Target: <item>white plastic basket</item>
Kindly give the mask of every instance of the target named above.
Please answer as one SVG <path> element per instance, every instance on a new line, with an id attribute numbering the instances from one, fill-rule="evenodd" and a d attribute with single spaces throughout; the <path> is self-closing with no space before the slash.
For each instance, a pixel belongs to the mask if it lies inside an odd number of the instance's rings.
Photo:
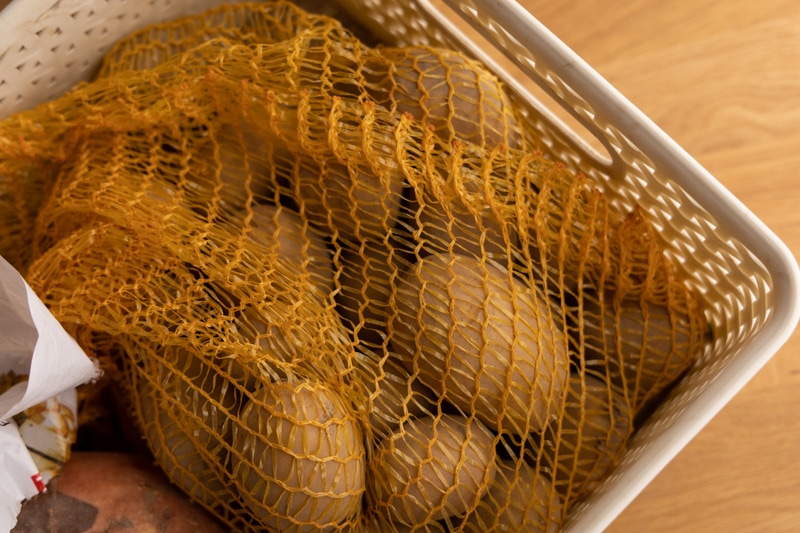
<path id="1" fill-rule="evenodd" d="M 556 158 L 596 179 L 617 207 L 628 210 L 635 202 L 644 208 L 661 231 L 670 256 L 711 305 L 709 318 L 715 330 L 715 342 L 637 434 L 627 455 L 609 479 L 588 500 L 575 509 L 566 527 L 568 531 L 599 531 L 605 528 L 785 343 L 800 318 L 800 289 L 798 267 L 788 248 L 743 205 L 690 156 L 514 0 L 446 0 L 449 10 L 427 0 L 340 0 L 343 9 L 392 44 L 431 43 L 463 49 L 484 60 L 507 81 L 528 113 L 526 117 Z M 105 51 L 118 38 L 149 23 L 199 11 L 222 2 L 218 0 L 16 0 L 0 16 L 0 118 L 56 97 L 78 82 L 90 78 Z M 525 76 L 513 78 L 498 66 L 500 54 L 487 52 L 456 24 L 455 15 L 468 22 Z M 608 153 L 601 155 L 560 120 L 552 102 L 558 102 Z M 546 103 L 533 96 L 533 86 L 553 100 Z"/>

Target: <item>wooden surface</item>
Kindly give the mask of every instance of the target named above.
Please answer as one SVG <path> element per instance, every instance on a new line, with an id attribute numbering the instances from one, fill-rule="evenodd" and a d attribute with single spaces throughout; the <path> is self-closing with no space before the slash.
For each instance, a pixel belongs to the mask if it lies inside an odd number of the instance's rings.
<path id="1" fill-rule="evenodd" d="M 796 259 L 800 256 L 800 77 L 800 3 L 795 0 L 635 0 L 627 2 L 600 0 L 576 0 L 568 3 L 539 0 L 520 0 L 522 4 L 669 134 L 738 197 L 790 247 Z M 725 409 L 684 449 L 607 530 L 612 533 L 643 532 L 800 532 L 800 447 L 800 335 L 796 331 L 789 342 Z"/>

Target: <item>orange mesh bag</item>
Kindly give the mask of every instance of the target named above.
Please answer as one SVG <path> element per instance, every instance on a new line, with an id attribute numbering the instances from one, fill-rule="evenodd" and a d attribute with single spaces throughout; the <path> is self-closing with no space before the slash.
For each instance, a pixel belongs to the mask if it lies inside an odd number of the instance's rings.
<path id="1" fill-rule="evenodd" d="M 200 16 L 190 16 L 146 27 L 118 41 L 105 56 L 97 78 L 109 77 L 127 70 L 141 70 L 152 69 L 173 57 L 213 39 L 226 38 L 244 44 L 250 43 L 259 44 L 279 42 L 293 37 L 305 29 L 309 29 L 318 24 L 327 24 L 327 19 L 310 14 L 290 2 L 277 2 L 266 7 L 262 4 L 246 3 L 222 6 L 208 10 Z"/>
<path id="2" fill-rule="evenodd" d="M 498 81 L 482 65 L 454 52 L 424 47 L 398 49 L 369 46 L 335 20 L 277 3 L 233 5 L 143 30 L 111 49 L 100 76 L 48 104 L 0 122 L 0 196 L 7 223 L 0 253 L 14 256 L 34 289 L 85 349 L 118 370 L 122 401 L 156 460 L 177 486 L 236 531 L 557 530 L 574 504 L 597 487 L 619 461 L 638 422 L 703 351 L 707 334 L 702 300 L 677 277 L 643 213 L 617 213 L 593 182 L 545 156 Z"/>

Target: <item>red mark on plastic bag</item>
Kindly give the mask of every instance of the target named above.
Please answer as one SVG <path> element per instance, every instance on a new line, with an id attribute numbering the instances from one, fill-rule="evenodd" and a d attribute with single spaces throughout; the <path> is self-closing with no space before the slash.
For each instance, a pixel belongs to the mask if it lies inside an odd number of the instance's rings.
<path id="1" fill-rule="evenodd" d="M 35 475 L 31 476 L 31 478 L 39 493 L 46 493 L 47 489 L 46 485 L 40 473 L 37 472 Z"/>

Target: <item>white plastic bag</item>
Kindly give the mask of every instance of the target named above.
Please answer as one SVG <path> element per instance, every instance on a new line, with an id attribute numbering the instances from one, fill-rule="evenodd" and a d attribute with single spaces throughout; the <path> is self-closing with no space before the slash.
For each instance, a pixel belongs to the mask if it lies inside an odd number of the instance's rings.
<path id="1" fill-rule="evenodd" d="M 28 439 L 35 438 L 39 441 L 33 446 L 25 441 L 13 417 L 39 405 L 63 405 L 74 414 L 76 409 L 75 387 L 99 377 L 100 371 L 95 363 L 66 332 L 17 271 L 0 256 L 0 373 L 13 372 L 17 375 L 27 375 L 27 380 L 16 384 L 0 395 L 0 531 L 10 531 L 14 526 L 23 501 L 45 490 L 46 482 L 28 448 L 47 447 L 47 415 L 43 421 L 44 431 L 28 430 Z M 60 437 L 53 431 L 54 440 Z"/>

